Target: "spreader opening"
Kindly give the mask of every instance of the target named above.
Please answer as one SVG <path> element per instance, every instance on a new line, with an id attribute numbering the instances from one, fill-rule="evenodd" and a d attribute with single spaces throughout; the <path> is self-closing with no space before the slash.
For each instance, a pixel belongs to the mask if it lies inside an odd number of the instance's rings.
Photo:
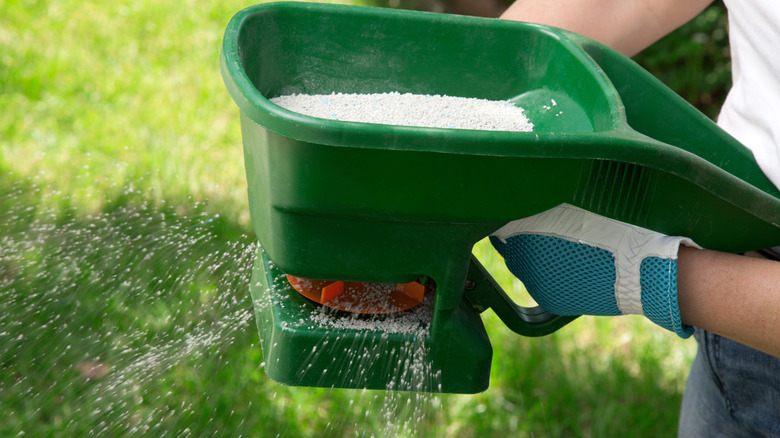
<path id="1" fill-rule="evenodd" d="M 425 285 L 417 281 L 406 283 L 384 283 L 332 280 L 320 280 L 308 279 L 287 275 L 287 279 L 295 290 L 307 298 L 317 303 L 346 312 L 368 314 L 379 314 L 399 312 L 412 308 L 422 303 L 426 289 Z"/>

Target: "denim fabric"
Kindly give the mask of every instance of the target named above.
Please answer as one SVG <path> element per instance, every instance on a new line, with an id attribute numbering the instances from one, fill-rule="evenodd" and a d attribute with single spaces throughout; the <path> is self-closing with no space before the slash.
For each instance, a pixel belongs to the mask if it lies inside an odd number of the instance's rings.
<path id="1" fill-rule="evenodd" d="M 695 335 L 700 346 L 688 379 L 682 405 L 678 433 L 680 438 L 719 437 L 739 438 L 744 437 L 780 437 L 780 359 L 776 358 L 701 329 L 696 329 Z"/>

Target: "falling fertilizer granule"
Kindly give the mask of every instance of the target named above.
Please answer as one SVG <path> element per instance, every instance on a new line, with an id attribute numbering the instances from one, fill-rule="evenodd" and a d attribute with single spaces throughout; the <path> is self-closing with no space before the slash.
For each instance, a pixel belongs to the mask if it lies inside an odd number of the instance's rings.
<path id="1" fill-rule="evenodd" d="M 508 101 L 493 101 L 484 99 L 391 92 L 378 94 L 349 94 L 335 93 L 328 95 L 317 95 L 295 94 L 272 98 L 271 102 L 291 111 L 314 117 L 333 120 L 408 126 L 497 131 L 510 131 L 529 132 L 533 130 L 533 125 L 524 114 L 524 110 Z"/>

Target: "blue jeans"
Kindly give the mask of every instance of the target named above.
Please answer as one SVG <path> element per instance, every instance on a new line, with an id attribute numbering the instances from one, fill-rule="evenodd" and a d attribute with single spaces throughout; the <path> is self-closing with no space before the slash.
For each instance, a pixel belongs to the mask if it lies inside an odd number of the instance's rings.
<path id="1" fill-rule="evenodd" d="M 733 341 L 697 328 L 695 335 L 699 345 L 699 350 L 695 359 L 687 382 L 682 404 L 678 433 L 680 438 L 719 437 L 739 438 L 744 437 L 780 437 L 780 359 L 760 352 Z"/>

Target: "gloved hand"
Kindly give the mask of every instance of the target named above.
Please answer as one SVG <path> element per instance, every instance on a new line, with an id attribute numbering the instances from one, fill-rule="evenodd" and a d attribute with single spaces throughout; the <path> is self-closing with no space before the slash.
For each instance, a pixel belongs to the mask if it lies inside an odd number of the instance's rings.
<path id="1" fill-rule="evenodd" d="M 561 315 L 602 315 L 643 314 L 653 322 L 687 339 L 693 332 L 693 327 L 682 325 L 677 298 L 677 254 L 680 243 L 699 248 L 692 240 L 681 237 L 672 237 L 597 215 L 567 204 L 563 204 L 540 214 L 511 222 L 490 236 L 491 242 L 504 259 L 509 270 L 522 281 L 530 294 L 540 306 L 550 313 Z"/>

